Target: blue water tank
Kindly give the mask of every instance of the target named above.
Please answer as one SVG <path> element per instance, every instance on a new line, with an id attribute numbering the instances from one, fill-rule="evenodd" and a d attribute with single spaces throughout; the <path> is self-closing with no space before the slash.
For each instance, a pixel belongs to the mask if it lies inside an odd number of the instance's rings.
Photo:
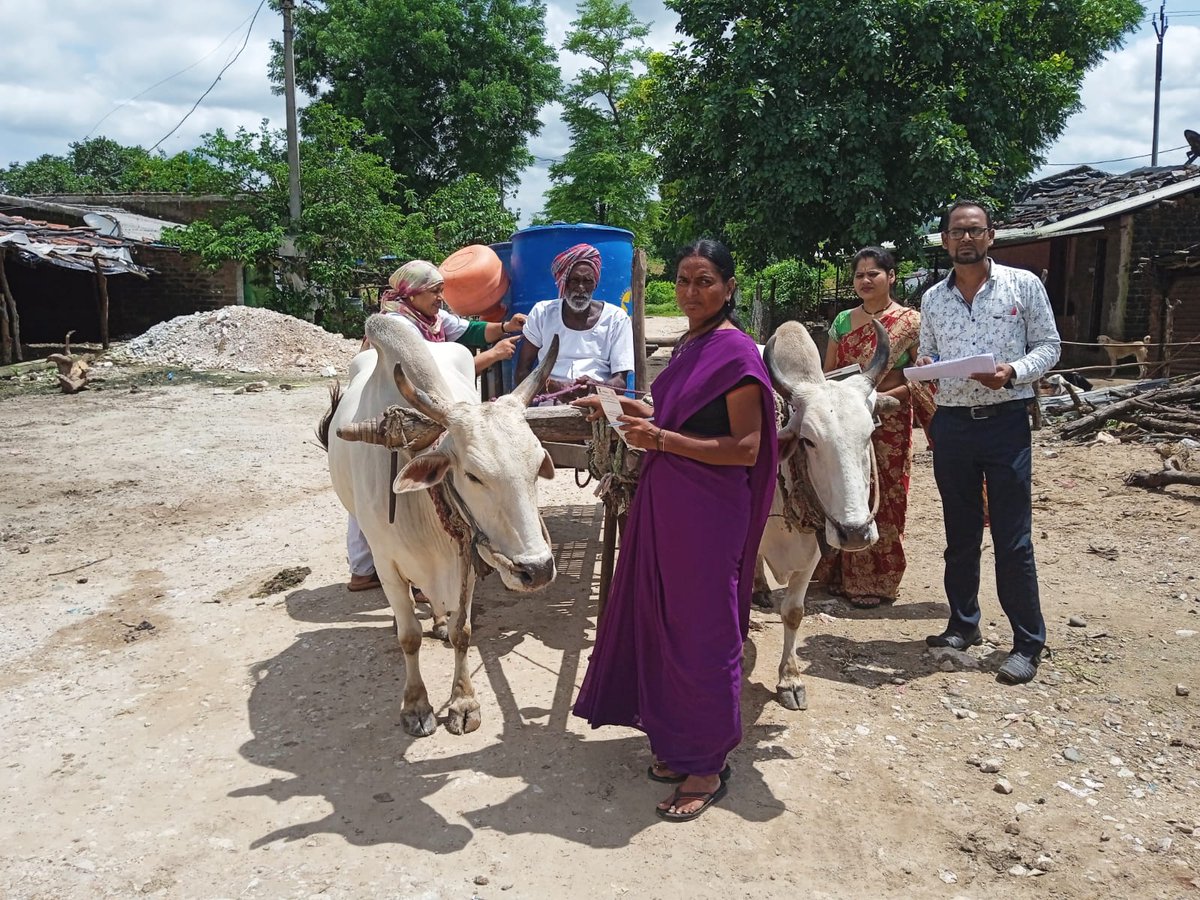
<path id="1" fill-rule="evenodd" d="M 509 314 L 529 312 L 536 302 L 558 298 L 558 288 L 551 274 L 551 262 L 559 253 L 579 243 L 589 243 L 601 253 L 601 275 L 595 298 L 621 307 L 632 315 L 631 294 L 633 248 L 633 233 L 625 229 L 584 223 L 527 227 L 513 234 L 510 264 L 511 286 Z"/>

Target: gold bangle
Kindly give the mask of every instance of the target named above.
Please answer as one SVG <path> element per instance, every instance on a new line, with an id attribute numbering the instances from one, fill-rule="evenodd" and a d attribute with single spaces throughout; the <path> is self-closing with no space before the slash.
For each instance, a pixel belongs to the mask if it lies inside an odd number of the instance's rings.
<path id="1" fill-rule="evenodd" d="M 658 452 L 665 452 L 665 431 L 661 428 L 657 430 L 656 439 L 656 444 Z"/>

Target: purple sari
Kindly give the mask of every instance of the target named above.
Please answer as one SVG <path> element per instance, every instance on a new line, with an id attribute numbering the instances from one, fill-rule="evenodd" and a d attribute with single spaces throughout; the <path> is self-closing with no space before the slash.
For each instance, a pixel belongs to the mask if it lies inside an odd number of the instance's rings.
<path id="1" fill-rule="evenodd" d="M 676 772 L 708 776 L 722 771 L 726 755 L 741 741 L 740 697 L 742 644 L 747 634 L 756 555 L 773 497 L 777 461 L 774 396 L 768 374 L 753 340 L 737 329 L 716 330 L 681 348 L 653 385 L 656 425 L 675 432 L 697 411 L 750 377 L 762 388 L 762 428 L 758 458 L 753 467 L 705 464 L 671 453 L 648 452 L 644 458 L 604 616 L 574 712 L 596 727 L 608 724 L 631 726 L 646 732 L 656 758 Z"/>

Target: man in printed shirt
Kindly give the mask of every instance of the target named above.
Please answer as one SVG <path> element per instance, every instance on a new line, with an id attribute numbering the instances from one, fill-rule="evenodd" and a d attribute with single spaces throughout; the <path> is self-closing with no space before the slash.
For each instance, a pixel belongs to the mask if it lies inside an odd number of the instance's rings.
<path id="1" fill-rule="evenodd" d="M 1046 292 L 1039 278 L 1031 272 L 1000 265 L 986 255 L 994 239 L 989 212 L 977 202 L 960 201 L 951 206 L 942 222 L 941 239 L 953 262 L 952 274 L 929 290 L 922 299 L 918 365 L 988 353 L 996 359 L 995 373 L 941 380 L 936 398 L 939 407 L 930 428 L 936 482 L 942 499 L 947 542 L 944 584 L 952 614 L 945 632 L 927 637 L 927 644 L 963 650 L 980 642 L 978 593 L 984 515 L 982 489 L 986 477 L 998 596 L 1014 632 L 1013 649 L 1001 666 L 996 679 L 1005 684 L 1026 683 L 1034 678 L 1047 635 L 1040 604 L 1031 532 L 1031 440 L 1027 405 L 1034 396 L 1034 385 L 1059 359 L 1060 340 Z"/>

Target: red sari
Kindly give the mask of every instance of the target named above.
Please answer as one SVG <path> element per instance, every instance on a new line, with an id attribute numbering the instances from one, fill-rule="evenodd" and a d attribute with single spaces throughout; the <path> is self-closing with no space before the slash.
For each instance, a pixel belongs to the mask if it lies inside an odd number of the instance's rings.
<path id="1" fill-rule="evenodd" d="M 877 597 L 886 602 L 895 601 L 906 566 L 903 541 L 911 466 L 912 436 L 915 406 L 918 420 L 924 424 L 932 410 L 932 398 L 917 385 L 913 391 L 901 393 L 899 409 L 879 414 L 880 426 L 873 432 L 872 439 L 878 464 L 880 501 L 876 520 L 879 540 L 866 550 L 851 552 L 832 551 L 824 557 L 814 576 L 833 592 L 850 598 Z M 890 371 L 907 352 L 904 364 L 909 366 L 915 356 L 919 333 L 920 316 L 916 310 L 902 307 L 879 317 L 878 321 L 888 332 L 891 350 L 888 365 Z M 871 361 L 877 343 L 870 322 L 845 334 L 835 345 L 834 367 L 841 367 L 857 363 L 865 369 Z"/>

